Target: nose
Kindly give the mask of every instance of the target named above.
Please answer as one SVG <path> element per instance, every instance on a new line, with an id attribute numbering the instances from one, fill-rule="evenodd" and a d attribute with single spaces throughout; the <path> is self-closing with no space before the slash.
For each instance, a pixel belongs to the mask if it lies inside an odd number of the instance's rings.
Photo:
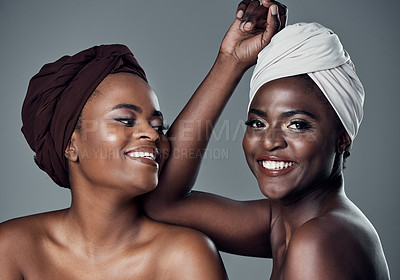
<path id="1" fill-rule="evenodd" d="M 271 127 L 268 129 L 266 129 L 262 139 L 262 143 L 265 149 L 269 151 L 273 151 L 278 149 L 282 149 L 286 147 L 287 147 L 287 143 L 285 139 L 284 134 L 281 128 L 275 128 Z"/>
<path id="2" fill-rule="evenodd" d="M 138 131 L 137 132 L 137 137 L 140 139 L 147 140 L 152 142 L 156 142 L 160 140 L 160 136 L 159 132 L 154 129 L 149 123 L 145 122 L 143 122 L 139 127 Z"/>

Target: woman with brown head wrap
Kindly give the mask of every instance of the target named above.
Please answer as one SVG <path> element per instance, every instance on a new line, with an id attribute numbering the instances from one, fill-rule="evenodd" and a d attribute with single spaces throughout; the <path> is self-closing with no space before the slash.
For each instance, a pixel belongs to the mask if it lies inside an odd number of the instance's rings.
<path id="1" fill-rule="evenodd" d="M 208 238 L 196 231 L 155 222 L 142 215 L 139 196 L 153 190 L 158 182 L 158 176 L 169 151 L 169 144 L 163 132 L 164 125 L 157 98 L 148 83 L 144 72 L 128 48 L 122 45 L 104 45 L 94 47 L 45 65 L 31 80 L 22 111 L 23 126 L 21 130 L 35 154 L 35 162 L 60 186 L 71 189 L 72 197 L 71 208 L 11 220 L 0 224 L 0 279 L 208 279 L 225 279 L 226 275 L 218 253 Z M 249 34 L 241 24 L 243 16 L 238 16 L 228 33 L 214 67 L 198 91 L 211 91 L 217 95 L 232 91 L 244 71 L 236 71 L 238 65 L 248 65 L 241 62 L 238 53 L 246 53 L 246 42 L 259 39 L 260 32 Z M 268 18 L 271 24 L 262 28 L 265 45 L 277 30 L 277 17 L 270 12 Z M 241 5 L 240 9 L 244 15 L 247 5 Z"/>
<path id="2" fill-rule="evenodd" d="M 22 130 L 30 146 L 35 152 L 35 161 L 58 185 L 71 189 L 73 203 L 69 209 L 31 216 L 7 222 L 1 226 L 2 246 L 7 239 L 9 249 L 1 248 L 2 252 L 8 252 L 13 257 L 1 262 L 0 279 L 85 279 L 87 274 L 94 279 L 158 279 L 165 273 L 173 280 L 184 275 L 202 275 L 216 279 L 223 279 L 225 274 L 218 254 L 206 238 L 194 231 L 153 222 L 141 214 L 137 197 L 154 189 L 157 184 L 159 171 L 164 160 L 162 152 L 168 151 L 169 145 L 163 133 L 163 120 L 156 96 L 147 82 L 145 74 L 128 48 L 122 45 L 104 45 L 91 48 L 72 56 L 67 56 L 45 66 L 31 80 L 22 111 L 23 125 Z M 184 258 L 187 265 L 181 267 Z"/>

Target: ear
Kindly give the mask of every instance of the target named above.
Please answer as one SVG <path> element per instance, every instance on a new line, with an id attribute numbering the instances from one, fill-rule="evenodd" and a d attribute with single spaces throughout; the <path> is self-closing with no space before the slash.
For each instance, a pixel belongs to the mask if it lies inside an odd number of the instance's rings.
<path id="1" fill-rule="evenodd" d="M 65 150 L 65 157 L 74 162 L 77 162 L 79 158 L 78 156 L 78 152 L 76 144 L 77 142 L 77 136 L 76 131 L 74 131 L 68 144 L 66 149 Z"/>
<path id="2" fill-rule="evenodd" d="M 350 137 L 347 132 L 343 129 L 340 133 L 337 143 L 337 152 L 338 154 L 342 154 L 346 151 L 349 151 L 351 146 L 352 141 Z"/>

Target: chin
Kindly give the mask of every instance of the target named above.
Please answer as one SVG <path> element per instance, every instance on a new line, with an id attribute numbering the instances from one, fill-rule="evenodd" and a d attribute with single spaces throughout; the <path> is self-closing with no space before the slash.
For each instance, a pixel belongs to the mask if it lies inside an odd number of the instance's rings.
<path id="1" fill-rule="evenodd" d="M 269 182 L 271 181 L 265 182 L 260 182 L 259 180 L 258 185 L 259 183 L 259 188 L 262 194 L 266 197 L 272 200 L 278 200 L 283 199 L 286 194 L 287 194 L 288 190 L 287 186 L 281 182 L 277 181 L 278 182 Z"/>
<path id="2" fill-rule="evenodd" d="M 156 187 L 158 183 L 158 176 L 153 176 L 150 178 L 146 176 L 147 177 L 136 178 L 138 177 L 132 178 L 125 178 L 124 182 L 126 182 L 127 183 L 122 183 L 122 179 L 119 184 L 120 188 L 124 189 L 130 193 L 130 195 L 138 196 L 153 191 Z"/>
<path id="3" fill-rule="evenodd" d="M 156 181 L 148 182 L 143 182 L 140 186 L 136 187 L 143 193 L 140 194 L 144 194 L 152 191 L 157 187 L 158 181 L 159 180 L 154 180 Z"/>
<path id="4" fill-rule="evenodd" d="M 280 193 L 274 191 L 266 190 L 261 190 L 262 194 L 267 198 L 271 200 L 279 200 L 283 197 L 282 196 Z"/>

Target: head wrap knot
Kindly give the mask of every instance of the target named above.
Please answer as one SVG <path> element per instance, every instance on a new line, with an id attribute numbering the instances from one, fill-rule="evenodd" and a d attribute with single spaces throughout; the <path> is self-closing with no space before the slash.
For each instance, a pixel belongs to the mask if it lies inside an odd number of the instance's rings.
<path id="1" fill-rule="evenodd" d="M 330 30 L 317 23 L 298 23 L 293 25 L 288 26 L 274 36 L 269 44 L 258 54 L 258 60 L 251 79 L 250 86 L 250 101 L 249 106 L 255 95 L 262 85 L 270 81 L 281 78 L 303 74 L 308 74 L 321 90 L 335 111 L 352 140 L 354 139 L 357 134 L 359 126 L 363 117 L 364 90 L 348 54 L 343 48 L 338 37 Z"/>
<path id="2" fill-rule="evenodd" d="M 80 52 L 72 56 L 65 56 L 54 62 L 44 65 L 39 72 L 30 81 L 27 93 L 22 108 L 22 131 L 31 149 L 36 153 L 34 162 L 43 170 L 59 185 L 63 187 L 69 187 L 68 172 L 68 162 L 64 154 L 82 110 L 85 104 L 95 89 L 108 74 L 120 72 L 129 72 L 137 75 L 147 82 L 145 74 L 129 49 L 122 44 L 96 46 Z"/>

